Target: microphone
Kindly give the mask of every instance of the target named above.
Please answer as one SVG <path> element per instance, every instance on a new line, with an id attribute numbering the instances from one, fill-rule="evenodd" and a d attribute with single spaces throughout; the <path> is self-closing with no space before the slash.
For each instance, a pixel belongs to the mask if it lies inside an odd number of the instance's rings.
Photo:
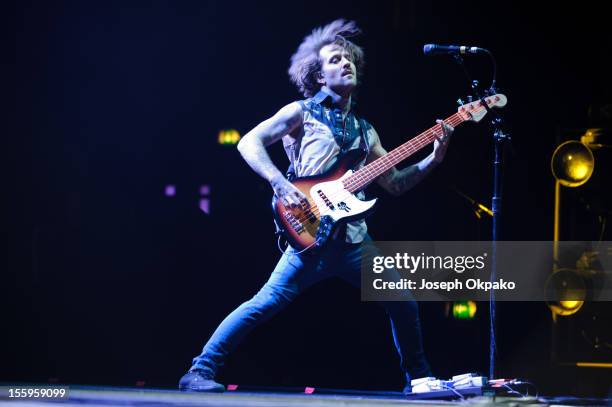
<path id="1" fill-rule="evenodd" d="M 430 44 L 426 44 L 423 48 L 423 53 L 430 56 L 439 55 L 459 55 L 483 53 L 489 52 L 484 48 L 463 46 L 450 45 L 446 46 L 444 45 Z"/>

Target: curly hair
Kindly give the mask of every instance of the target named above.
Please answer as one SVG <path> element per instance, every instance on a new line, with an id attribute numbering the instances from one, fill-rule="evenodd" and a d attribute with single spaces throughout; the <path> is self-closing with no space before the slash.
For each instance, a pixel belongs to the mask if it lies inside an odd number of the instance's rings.
<path id="1" fill-rule="evenodd" d="M 291 57 L 291 63 L 288 72 L 291 80 L 305 97 L 313 97 L 322 86 L 316 81 L 322 65 L 319 56 L 320 49 L 327 45 L 333 44 L 337 44 L 348 50 L 356 67 L 358 81 L 361 77 L 364 64 L 364 54 L 363 49 L 347 39 L 361 33 L 355 22 L 342 19 L 338 19 L 322 27 L 315 28 L 310 35 L 304 38 L 298 49 Z"/>

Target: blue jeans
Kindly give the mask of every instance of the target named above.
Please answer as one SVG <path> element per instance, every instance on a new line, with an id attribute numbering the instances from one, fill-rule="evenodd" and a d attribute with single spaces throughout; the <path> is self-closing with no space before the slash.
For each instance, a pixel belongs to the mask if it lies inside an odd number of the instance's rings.
<path id="1" fill-rule="evenodd" d="M 331 240 L 325 247 L 315 254 L 296 254 L 291 248 L 282 256 L 269 279 L 254 297 L 242 304 L 223 320 L 204 347 L 202 353 L 193 359 L 192 370 L 200 370 L 211 377 L 215 376 L 218 367 L 222 365 L 227 356 L 243 339 L 251 330 L 280 311 L 303 291 L 315 283 L 329 277 L 338 276 L 359 289 L 361 282 L 361 266 L 362 256 L 372 256 L 378 253 L 359 244 L 350 244 Z M 429 365 L 424 355 L 417 303 L 413 300 L 406 301 L 381 302 L 390 318 L 394 342 L 400 357 L 400 365 L 407 378 L 431 376 Z"/>

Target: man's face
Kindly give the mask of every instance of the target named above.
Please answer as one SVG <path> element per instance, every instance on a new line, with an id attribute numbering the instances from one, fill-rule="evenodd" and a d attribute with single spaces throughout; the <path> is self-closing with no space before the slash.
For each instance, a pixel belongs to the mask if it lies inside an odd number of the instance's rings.
<path id="1" fill-rule="evenodd" d="M 357 86 L 357 71 L 354 63 L 348 50 L 336 44 L 330 44 L 321 48 L 319 52 L 322 67 L 318 81 L 320 84 L 325 85 L 339 94 L 344 94 L 349 93 Z"/>

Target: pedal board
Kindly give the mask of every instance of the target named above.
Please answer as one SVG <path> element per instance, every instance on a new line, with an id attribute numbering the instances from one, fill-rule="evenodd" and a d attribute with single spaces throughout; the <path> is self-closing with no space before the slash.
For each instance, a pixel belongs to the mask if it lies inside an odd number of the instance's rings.
<path id="1" fill-rule="evenodd" d="M 484 387 L 463 387 L 465 388 L 457 389 L 431 390 L 431 391 L 417 393 L 413 392 L 405 395 L 406 398 L 410 400 L 444 399 L 452 399 L 474 397 L 484 395 Z"/>
<path id="2" fill-rule="evenodd" d="M 412 393 L 405 395 L 409 399 L 449 399 L 464 398 L 485 395 L 485 396 L 506 395 L 510 393 L 521 394 L 509 387 L 510 384 L 521 383 L 515 379 L 511 380 L 501 379 L 488 380 L 487 377 L 481 376 L 475 373 L 468 373 L 454 376 L 449 380 L 444 380 L 433 377 L 427 377 L 411 380 Z"/>

